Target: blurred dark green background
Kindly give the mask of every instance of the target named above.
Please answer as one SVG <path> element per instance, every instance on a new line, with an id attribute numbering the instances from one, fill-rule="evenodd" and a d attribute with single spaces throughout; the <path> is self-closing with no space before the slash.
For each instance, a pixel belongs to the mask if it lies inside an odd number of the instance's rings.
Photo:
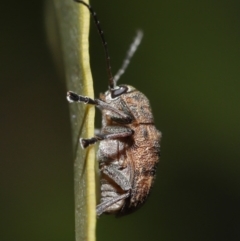
<path id="1" fill-rule="evenodd" d="M 92 4 L 97 12 L 102 24 L 109 45 L 114 73 L 120 66 L 136 29 L 141 28 L 145 34 L 142 44 L 120 82 L 133 85 L 146 94 L 151 102 L 157 127 L 163 132 L 162 147 L 162 155 L 158 170 L 156 183 L 148 201 L 142 209 L 132 215 L 117 219 L 111 216 L 104 216 L 99 219 L 97 232 L 98 240 L 159 240 L 163 241 L 218 240 L 240 240 L 240 147 L 240 79 L 240 2 L 235 0 L 213 1 L 165 1 L 141 2 L 136 0 L 128 1 L 92 0 Z M 44 25 L 44 1 L 2 1 L 0 12 L 0 77 L 1 81 L 0 96 L 1 119 L 0 184 L 1 188 L 0 201 L 1 210 L 0 241 L 54 241 L 74 240 L 73 167 L 70 126 L 65 86 L 54 65 L 46 40 Z M 90 46 L 91 61 L 96 95 L 106 90 L 107 81 L 103 51 L 96 29 L 92 27 Z"/>

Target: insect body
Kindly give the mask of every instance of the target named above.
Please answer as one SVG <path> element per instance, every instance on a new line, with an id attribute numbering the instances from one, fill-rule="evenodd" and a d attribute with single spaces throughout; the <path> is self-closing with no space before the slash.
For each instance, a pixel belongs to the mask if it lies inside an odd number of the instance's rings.
<path id="1" fill-rule="evenodd" d="M 128 52 L 122 67 L 114 77 L 112 77 L 109 57 L 105 39 L 96 16 L 91 6 L 80 0 L 74 0 L 83 4 L 89 9 L 93 16 L 104 46 L 106 57 L 109 76 L 109 90 L 105 94 L 101 94 L 99 99 L 92 99 L 89 97 L 82 96 L 70 91 L 66 94 L 69 102 L 82 102 L 86 104 L 94 105 L 102 111 L 102 128 L 100 133 L 91 138 L 87 139 L 80 138 L 80 142 L 83 148 L 87 148 L 90 145 L 100 141 L 97 157 L 99 163 L 101 186 L 101 198 L 100 203 L 97 207 L 97 215 L 104 213 L 109 213 L 121 216 L 134 211 L 142 205 L 148 196 L 154 180 L 160 153 L 160 147 L 159 142 L 162 134 L 155 127 L 152 113 L 149 102 L 145 95 L 130 85 L 123 85 L 117 86 L 116 83 L 119 78 L 124 72 L 130 60 L 141 41 L 143 35 L 141 31 L 138 32 Z"/>

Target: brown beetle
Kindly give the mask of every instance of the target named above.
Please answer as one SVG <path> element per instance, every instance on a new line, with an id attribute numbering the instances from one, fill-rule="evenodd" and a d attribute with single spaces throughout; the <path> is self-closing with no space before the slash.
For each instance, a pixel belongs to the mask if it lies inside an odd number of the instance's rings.
<path id="1" fill-rule="evenodd" d="M 69 102 L 82 102 L 86 104 L 96 105 L 102 112 L 102 128 L 100 133 L 89 139 L 80 139 L 81 146 L 84 148 L 99 141 L 100 142 L 97 157 L 99 164 L 101 184 L 101 200 L 99 205 L 97 205 L 97 215 L 104 213 L 109 213 L 121 216 L 130 213 L 140 207 L 145 201 L 148 196 L 155 177 L 156 169 L 160 154 L 160 143 L 161 134 L 155 127 L 152 113 L 149 102 L 145 95 L 130 85 L 116 85 L 118 79 L 125 71 L 133 55 L 141 41 L 143 33 L 139 30 L 130 48 L 122 67 L 114 77 L 112 76 L 109 56 L 106 42 L 99 22 L 91 6 L 80 0 L 75 0 L 76 2 L 84 4 L 88 8 L 92 15 L 103 43 L 106 56 L 107 68 L 109 76 L 109 90 L 102 94 L 99 99 L 92 99 L 89 97 L 82 96 L 70 91 L 66 94 Z"/>

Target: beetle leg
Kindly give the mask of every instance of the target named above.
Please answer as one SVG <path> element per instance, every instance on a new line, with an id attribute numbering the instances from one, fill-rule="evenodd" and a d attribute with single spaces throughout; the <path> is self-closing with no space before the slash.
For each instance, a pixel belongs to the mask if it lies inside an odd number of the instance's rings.
<path id="1" fill-rule="evenodd" d="M 98 216 L 102 214 L 104 212 L 111 206 L 120 201 L 129 197 L 130 195 L 131 187 L 131 183 L 130 185 L 129 181 L 119 169 L 119 166 L 117 165 L 111 164 L 109 165 L 104 167 L 101 172 L 114 181 L 125 193 L 120 195 L 118 194 L 117 196 L 111 197 L 106 201 L 103 202 L 98 205 L 97 206 L 97 214 Z"/>
<path id="2" fill-rule="evenodd" d="M 79 95 L 71 91 L 68 91 L 67 94 L 67 99 L 70 103 L 75 102 L 82 102 L 86 104 L 98 105 L 97 104 L 97 102 L 93 99 L 89 97 L 85 96 Z"/>
<path id="3" fill-rule="evenodd" d="M 106 209 L 115 203 L 119 201 L 127 198 L 128 196 L 129 198 L 130 192 L 128 192 L 126 193 L 121 195 L 113 198 L 109 200 L 99 204 L 98 206 L 97 204 L 96 213 L 97 211 L 97 216 L 99 216 L 104 212 L 105 212 Z"/>
<path id="4" fill-rule="evenodd" d="M 127 191 L 131 189 L 131 185 L 129 181 L 119 169 L 119 167 L 118 165 L 110 164 L 111 165 L 104 166 L 103 170 L 102 168 L 102 173 L 103 173 L 113 180 L 116 184 L 120 186 L 122 190 Z"/>
<path id="5" fill-rule="evenodd" d="M 103 129 L 103 133 L 102 134 L 98 134 L 91 138 L 87 139 L 80 138 L 80 143 L 83 149 L 84 148 L 85 148 L 92 144 L 94 144 L 98 141 L 100 141 L 106 139 L 115 139 L 127 137 L 133 135 L 133 130 L 127 127 L 121 126 L 108 126 Z"/>
<path id="6" fill-rule="evenodd" d="M 67 94 L 67 100 L 70 102 L 82 102 L 86 104 L 89 104 L 94 105 L 100 109 L 104 110 L 108 110 L 114 113 L 117 116 L 113 117 L 117 120 L 121 120 L 121 123 L 125 123 L 127 124 L 132 122 L 133 118 L 133 116 L 127 111 L 126 110 L 124 111 L 119 110 L 111 105 L 111 104 L 105 102 L 99 99 L 93 99 L 89 97 L 85 96 L 79 95 L 71 91 L 68 91 Z"/>

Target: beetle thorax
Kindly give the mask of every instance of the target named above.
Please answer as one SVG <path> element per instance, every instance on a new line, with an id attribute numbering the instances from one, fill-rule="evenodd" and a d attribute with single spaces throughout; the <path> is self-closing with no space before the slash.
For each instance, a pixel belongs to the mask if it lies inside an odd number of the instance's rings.
<path id="1" fill-rule="evenodd" d="M 120 110 L 125 110 L 132 114 L 134 118 L 134 119 L 133 123 L 138 124 L 151 124 L 154 122 L 152 112 L 149 101 L 145 95 L 144 94 L 133 87 L 129 85 L 122 85 L 117 88 L 121 88 L 123 87 L 128 88 L 126 92 L 120 95 L 113 98 L 112 95 L 111 91 L 106 91 L 104 95 L 101 96 L 101 99 L 106 102 L 119 109 Z M 112 111 L 107 111 L 106 113 L 107 115 Z"/>

